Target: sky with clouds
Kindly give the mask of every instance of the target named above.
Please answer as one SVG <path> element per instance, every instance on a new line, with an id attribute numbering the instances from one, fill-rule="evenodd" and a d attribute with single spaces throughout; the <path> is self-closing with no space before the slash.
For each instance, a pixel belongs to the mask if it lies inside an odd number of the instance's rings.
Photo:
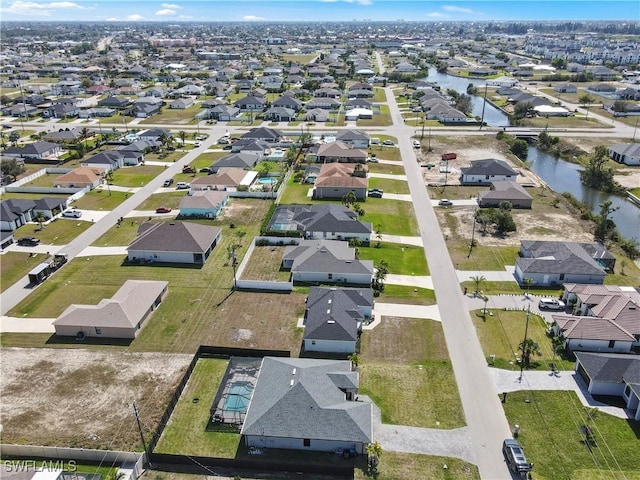
<path id="1" fill-rule="evenodd" d="M 31 21 L 170 21 L 301 21 L 364 20 L 388 21 L 393 20 L 430 21 L 535 20 L 640 20 L 640 3 L 636 0 L 466 0 L 433 1 L 428 0 L 197 0 L 164 2 L 147 0 L 83 0 L 61 1 L 23 0 L 0 0 L 0 21 L 26 20 Z"/>

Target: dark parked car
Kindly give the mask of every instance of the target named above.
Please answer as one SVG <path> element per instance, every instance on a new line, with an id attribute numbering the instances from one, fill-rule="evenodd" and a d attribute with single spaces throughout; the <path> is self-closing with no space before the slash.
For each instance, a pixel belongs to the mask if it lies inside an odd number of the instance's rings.
<path id="1" fill-rule="evenodd" d="M 532 468 L 532 464 L 528 463 L 520 445 L 515 439 L 505 439 L 503 443 L 503 454 L 510 470 L 520 474 L 521 478 L 525 478 L 528 472 L 530 472 Z"/>
<path id="2" fill-rule="evenodd" d="M 368 196 L 371 197 L 378 198 L 382 198 L 384 191 L 381 189 L 375 188 L 373 188 L 368 190 Z"/>
<path id="3" fill-rule="evenodd" d="M 182 173 L 194 173 L 196 172 L 195 168 L 188 166 L 184 166 L 186 167 L 183 167 Z"/>
<path id="4" fill-rule="evenodd" d="M 3 128 L 7 129 L 11 129 L 12 127 L 12 126 L 7 124 L 3 124 L 2 127 Z"/>
<path id="5" fill-rule="evenodd" d="M 200 174 L 201 173 L 211 173 L 210 168 L 206 167 L 199 169 Z"/>
<path id="6" fill-rule="evenodd" d="M 17 240 L 17 244 L 21 246 L 36 246 L 40 243 L 40 239 L 33 237 L 24 237 Z"/>
<path id="7" fill-rule="evenodd" d="M 169 187 L 173 184 L 174 180 L 172 178 L 164 181 L 163 186 L 165 187 Z"/>
<path id="8" fill-rule="evenodd" d="M 164 207 L 159 207 L 156 209 L 156 213 L 169 213 L 173 210 L 169 207 L 166 207 L 162 206 Z"/>
<path id="9" fill-rule="evenodd" d="M 451 201 L 447 199 L 441 199 L 438 203 L 438 205 L 445 206 L 451 206 L 453 205 L 452 201 Z"/>

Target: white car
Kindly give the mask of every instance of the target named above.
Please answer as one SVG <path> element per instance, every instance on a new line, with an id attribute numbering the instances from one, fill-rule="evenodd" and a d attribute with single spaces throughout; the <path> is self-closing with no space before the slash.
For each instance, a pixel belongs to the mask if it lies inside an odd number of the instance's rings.
<path id="1" fill-rule="evenodd" d="M 420 141 L 416 140 L 413 140 L 412 143 L 414 148 L 420 148 L 421 146 Z"/>
<path id="2" fill-rule="evenodd" d="M 78 210 L 72 209 L 62 212 L 62 216 L 64 217 L 71 218 L 79 218 L 82 216 L 82 212 Z"/>

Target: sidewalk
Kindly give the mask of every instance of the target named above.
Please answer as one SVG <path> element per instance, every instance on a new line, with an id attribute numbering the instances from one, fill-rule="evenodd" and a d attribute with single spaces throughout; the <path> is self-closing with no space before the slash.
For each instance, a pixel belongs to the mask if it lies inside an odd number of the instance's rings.
<path id="1" fill-rule="evenodd" d="M 396 243 L 415 246 L 422 247 L 423 243 L 422 237 L 416 236 L 403 236 L 395 235 L 381 234 L 381 241 L 383 242 Z M 372 243 L 377 241 L 376 235 L 374 232 L 371 237 Z"/>

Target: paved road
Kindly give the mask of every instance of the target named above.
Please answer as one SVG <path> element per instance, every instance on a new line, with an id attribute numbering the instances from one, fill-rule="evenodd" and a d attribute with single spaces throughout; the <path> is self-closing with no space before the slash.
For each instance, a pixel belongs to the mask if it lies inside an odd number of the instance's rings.
<path id="1" fill-rule="evenodd" d="M 70 261 L 116 224 L 118 218 L 124 217 L 153 193 L 162 186 L 164 180 L 172 177 L 182 171 L 182 167 L 192 161 L 217 140 L 224 132 L 224 126 L 219 126 L 217 132 L 213 134 L 199 147 L 188 152 L 178 161 L 164 170 L 161 174 L 135 192 L 126 200 L 112 211 L 105 213 L 103 217 L 96 221 L 94 225 L 88 229 L 63 248 Z M 3 292 L 0 296 L 0 315 L 4 315 L 34 290 L 28 287 L 29 281 L 27 275 Z"/>
<path id="2" fill-rule="evenodd" d="M 401 152 L 428 263 L 434 285 L 444 332 L 468 427 L 472 450 L 483 479 L 505 479 L 512 478 L 501 454 L 501 442 L 510 435 L 510 429 L 501 404 L 497 396 L 493 378 L 490 373 L 460 288 L 458 279 L 452 263 L 432 205 L 427 193 L 411 142 L 412 128 L 406 127 L 398 128 L 398 119 L 402 117 L 390 87 L 386 90 L 391 115 L 396 125 L 395 130 Z"/>

